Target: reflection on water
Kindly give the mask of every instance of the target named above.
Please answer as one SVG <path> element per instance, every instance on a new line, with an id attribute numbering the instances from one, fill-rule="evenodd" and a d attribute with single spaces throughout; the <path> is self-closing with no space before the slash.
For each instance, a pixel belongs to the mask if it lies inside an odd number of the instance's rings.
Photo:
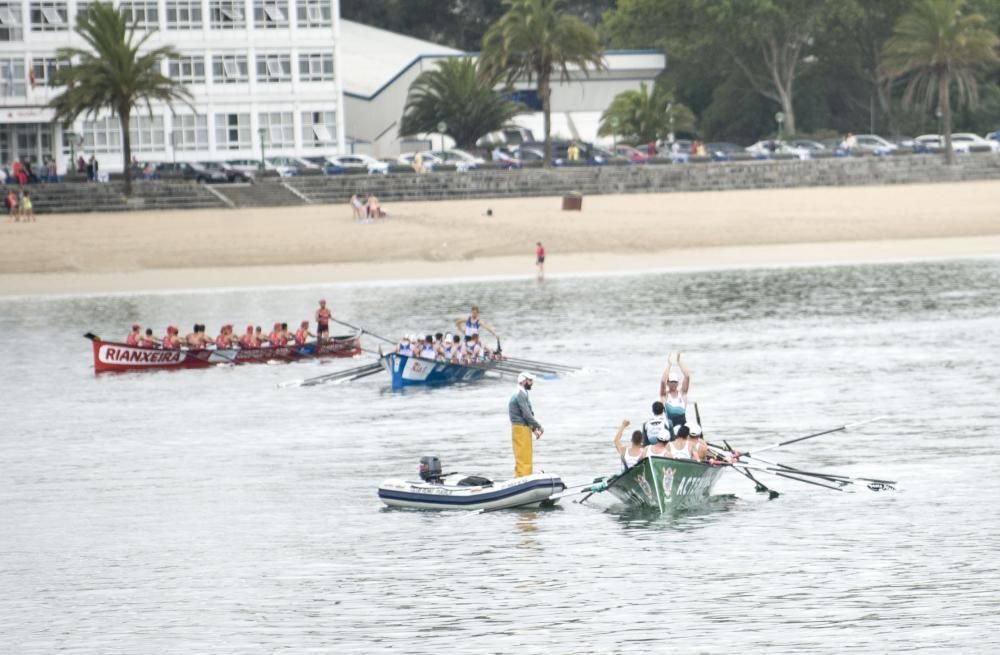
<path id="1" fill-rule="evenodd" d="M 571 487 L 618 470 L 612 439 L 622 417 L 640 423 L 655 395 L 667 351 L 683 349 L 693 372 L 692 391 L 708 433 L 745 450 L 885 413 L 892 419 L 774 451 L 775 460 L 804 468 L 901 481 L 896 492 L 834 491 L 770 477 L 760 479 L 782 495 L 770 501 L 742 477 L 726 474 L 709 506 L 661 518 L 614 506 L 605 493 L 580 504 L 567 497 L 558 509 L 462 514 L 383 510 L 375 492 L 381 479 L 414 475 L 420 455 L 438 455 L 445 469 L 500 478 L 513 472 L 506 404 L 514 383 L 508 380 L 393 394 L 384 375 L 349 384 L 278 390 L 277 383 L 347 368 L 353 361 L 93 377 L 84 330 L 115 338 L 132 325 L 294 322 L 309 317 L 319 293 L 306 289 L 0 301 L 3 430 L 0 452 L 0 653 L 242 653 L 613 652 L 688 651 L 815 652 L 992 652 L 998 641 L 992 630 L 999 575 L 992 563 L 1000 542 L 997 476 L 984 474 L 1000 464 L 1000 346 L 1000 263 L 973 262 L 562 279 L 336 287 L 322 290 L 338 315 L 383 335 L 443 330 L 477 300 L 511 356 L 588 366 L 587 374 L 539 382 L 531 395 L 546 435 L 535 444 L 535 470 L 559 473 Z M 629 629 L 652 609 L 657 617 L 655 631 Z"/>

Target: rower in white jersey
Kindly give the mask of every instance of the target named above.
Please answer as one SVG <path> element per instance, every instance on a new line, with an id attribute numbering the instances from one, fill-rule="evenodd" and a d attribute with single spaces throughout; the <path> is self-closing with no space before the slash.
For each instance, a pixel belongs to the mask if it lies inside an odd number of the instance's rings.
<path id="1" fill-rule="evenodd" d="M 427 335 L 423 342 L 423 346 L 420 352 L 420 357 L 424 359 L 429 359 L 431 360 L 436 359 L 436 352 L 432 335 Z"/>
<path id="2" fill-rule="evenodd" d="M 681 372 L 673 370 L 673 354 L 668 354 L 668 362 L 660 382 L 660 397 L 665 409 L 666 419 L 674 432 L 678 426 L 686 424 L 686 409 L 691 376 L 688 370 L 681 361 L 681 353 L 677 352 L 677 366 Z"/>
<path id="3" fill-rule="evenodd" d="M 501 337 L 493 328 L 480 318 L 479 309 L 478 305 L 472 305 L 469 316 L 465 319 L 455 319 L 455 325 L 467 338 L 473 335 L 478 335 L 482 328 L 492 334 L 498 341 Z"/>
<path id="4" fill-rule="evenodd" d="M 676 459 L 693 459 L 690 443 L 690 430 L 687 425 L 683 425 L 678 428 L 675 438 L 669 442 L 668 446 L 670 452 L 669 457 Z"/>
<path id="5" fill-rule="evenodd" d="M 405 335 L 396 348 L 396 353 L 405 356 L 412 356 L 413 354 L 412 335 Z"/>
<path id="6" fill-rule="evenodd" d="M 668 443 L 671 438 L 670 430 L 664 429 L 658 433 L 656 443 L 647 447 L 646 449 L 645 456 L 670 457 L 670 448 Z"/>
<path id="7" fill-rule="evenodd" d="M 624 419 L 621 424 L 614 439 L 614 444 L 623 464 L 624 470 L 627 470 L 640 462 L 646 456 L 646 449 L 642 432 L 638 430 L 633 431 L 630 445 L 626 446 L 622 441 L 622 437 L 626 428 L 631 424 L 628 420 Z"/>
<path id="8" fill-rule="evenodd" d="M 651 445 L 655 444 L 661 431 L 669 432 L 669 428 L 664 411 L 664 404 L 660 401 L 656 401 L 652 403 L 653 417 L 645 422 L 642 429 L 647 445 Z"/>

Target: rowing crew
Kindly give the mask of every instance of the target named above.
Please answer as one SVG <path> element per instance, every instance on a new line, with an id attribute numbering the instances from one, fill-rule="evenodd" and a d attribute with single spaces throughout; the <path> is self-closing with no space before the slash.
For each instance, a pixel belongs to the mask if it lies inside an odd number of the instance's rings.
<path id="1" fill-rule="evenodd" d="M 167 326 L 165 335 L 161 338 L 156 336 L 150 327 L 143 333 L 139 324 L 134 324 L 125 341 L 126 345 L 148 348 L 180 349 L 184 347 L 191 349 L 204 349 L 214 346 L 218 349 L 250 349 L 262 347 L 266 344 L 271 347 L 278 347 L 290 345 L 305 345 L 310 338 L 317 337 L 309 329 L 310 322 L 305 319 L 294 333 L 289 330 L 287 323 L 275 323 L 271 332 L 267 334 L 263 333 L 261 326 L 248 325 L 244 334 L 237 336 L 232 325 L 228 324 L 222 326 L 219 333 L 214 339 L 206 334 L 206 327 L 202 324 L 195 324 L 189 334 L 181 338 L 177 326 Z"/>
<path id="2" fill-rule="evenodd" d="M 630 444 L 626 446 L 622 441 L 623 434 L 630 423 L 626 418 L 621 424 L 613 441 L 626 470 L 636 465 L 644 459 L 653 456 L 702 462 L 713 456 L 702 436 L 701 429 L 697 424 L 691 423 L 679 427 L 674 435 L 666 431 L 660 434 L 653 445 L 647 445 L 645 436 L 641 430 L 634 430 L 631 437 Z"/>
<path id="3" fill-rule="evenodd" d="M 494 351 L 481 342 L 477 333 L 467 336 L 464 341 L 460 335 L 437 333 L 435 335 L 417 336 L 411 334 L 403 337 L 396 347 L 395 352 L 400 355 L 457 364 L 471 364 L 499 360 L 500 356 L 499 352 Z"/>

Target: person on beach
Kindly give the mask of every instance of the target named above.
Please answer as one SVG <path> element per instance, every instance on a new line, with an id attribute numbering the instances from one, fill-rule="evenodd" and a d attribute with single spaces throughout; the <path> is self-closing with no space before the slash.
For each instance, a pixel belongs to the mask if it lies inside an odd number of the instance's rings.
<path id="1" fill-rule="evenodd" d="M 8 222 L 17 222 L 20 220 L 19 213 L 19 206 L 17 193 L 12 189 L 8 189 L 5 199 L 5 204 L 8 210 Z"/>
<path id="2" fill-rule="evenodd" d="M 320 299 L 318 308 L 315 314 L 315 320 L 317 324 L 317 338 L 319 342 L 329 338 L 330 331 L 329 326 L 330 321 L 335 319 L 331 310 L 327 308 L 325 299 Z"/>
<path id="3" fill-rule="evenodd" d="M 469 316 L 464 320 L 460 318 L 455 320 L 455 324 L 458 329 L 463 331 L 464 336 L 468 337 L 474 334 L 479 334 L 480 330 L 484 329 L 492 334 L 495 338 L 500 339 L 500 337 L 491 326 L 481 319 L 478 305 L 473 304 L 471 308 Z"/>
<path id="4" fill-rule="evenodd" d="M 529 398 L 529 394 L 536 376 L 528 372 L 521 372 L 517 380 L 518 387 L 508 402 L 508 411 L 512 429 L 512 447 L 515 460 L 515 477 L 521 477 L 531 475 L 533 471 L 533 439 L 539 439 L 545 431 L 534 415 Z"/>
<path id="5" fill-rule="evenodd" d="M 541 282 L 544 278 L 545 249 L 542 242 L 538 241 L 536 244 L 536 256 L 537 278 Z"/>
<path id="6" fill-rule="evenodd" d="M 305 345 L 310 337 L 315 337 L 309 329 L 309 320 L 303 320 L 300 325 L 299 329 L 294 333 L 294 340 L 297 345 Z"/>
<path id="7" fill-rule="evenodd" d="M 30 191 L 25 191 L 21 202 L 22 216 L 25 222 L 36 222 L 33 213 L 33 204 L 30 195 Z"/>
<path id="8" fill-rule="evenodd" d="M 367 216 L 373 223 L 375 219 L 384 217 L 385 215 L 380 206 L 378 198 L 373 194 L 369 194 L 366 205 L 367 207 Z"/>
<path id="9" fill-rule="evenodd" d="M 667 418 L 671 429 L 686 424 L 686 412 L 687 400 L 690 384 L 690 373 L 681 361 L 681 353 L 677 352 L 677 367 L 681 370 L 678 372 L 673 370 L 673 354 L 668 354 L 668 362 L 660 383 L 660 395 L 661 401 L 664 405 Z"/>
<path id="10" fill-rule="evenodd" d="M 144 335 L 139 342 L 139 346 L 146 348 L 153 348 L 162 341 L 159 338 L 155 336 L 151 328 L 147 328 Z"/>
<path id="11" fill-rule="evenodd" d="M 138 346 L 141 338 L 141 329 L 139 324 L 133 324 L 131 331 L 126 338 L 126 344 L 130 346 Z"/>
<path id="12" fill-rule="evenodd" d="M 351 196 L 350 203 L 352 210 L 352 217 L 359 222 L 367 222 L 364 212 L 364 204 L 356 193 Z"/>
<path id="13" fill-rule="evenodd" d="M 682 425 L 677 429 L 676 437 L 669 442 L 669 457 L 676 459 L 693 459 L 689 443 L 690 429 L 687 425 Z"/>
<path id="14" fill-rule="evenodd" d="M 654 401 L 652 407 L 653 417 L 644 422 L 642 429 L 647 445 L 654 445 L 662 431 L 669 433 L 670 429 L 664 411 L 664 404 L 660 401 Z"/>
<path id="15" fill-rule="evenodd" d="M 623 470 L 626 471 L 640 462 L 645 456 L 646 450 L 643 433 L 638 430 L 633 431 L 631 439 L 631 443 L 627 446 L 621 441 L 625 430 L 630 424 L 630 420 L 624 419 L 621 423 L 614 439 L 614 444 L 623 464 Z"/>

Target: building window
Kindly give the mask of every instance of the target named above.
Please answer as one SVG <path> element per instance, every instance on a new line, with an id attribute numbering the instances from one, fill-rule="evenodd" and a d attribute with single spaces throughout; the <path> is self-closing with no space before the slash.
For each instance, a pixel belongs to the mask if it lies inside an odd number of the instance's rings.
<path id="1" fill-rule="evenodd" d="M 246 55 L 215 55 L 213 58 L 213 79 L 215 83 L 245 83 L 249 81 L 248 70 L 248 61 Z"/>
<path id="2" fill-rule="evenodd" d="M 5 3 L 0 3 L 0 42 L 7 41 L 18 41 L 23 40 L 22 13 L 20 3 L 7 2 Z"/>
<path id="3" fill-rule="evenodd" d="M 205 83 L 206 79 L 205 72 L 205 62 L 203 57 L 199 56 L 190 56 L 168 61 L 168 67 L 169 77 L 176 81 L 188 84 L 198 84 Z"/>
<path id="4" fill-rule="evenodd" d="M 267 29 L 280 28 L 286 28 L 290 25 L 287 13 L 287 2 L 279 2 L 275 0 L 255 0 L 254 7 L 254 15 L 255 27 Z"/>
<path id="5" fill-rule="evenodd" d="M 173 120 L 173 127 L 172 142 L 175 149 L 187 151 L 198 150 L 205 150 L 209 148 L 208 122 L 206 116 L 190 115 L 174 115 Z"/>
<path id="6" fill-rule="evenodd" d="M 83 149 L 87 152 L 117 152 L 121 150 L 121 133 L 118 118 L 109 117 L 104 119 L 84 121 L 82 125 Z"/>
<path id="7" fill-rule="evenodd" d="M 61 60 L 54 58 L 32 58 L 32 71 L 34 84 L 37 86 L 53 86 L 52 78 L 57 70 L 69 66 L 69 62 L 65 60 Z"/>
<path id="8" fill-rule="evenodd" d="M 30 4 L 31 28 L 34 31 L 62 31 L 68 29 L 67 12 L 67 4 L 64 2 L 34 2 Z"/>
<path id="9" fill-rule="evenodd" d="M 27 80 L 24 60 L 21 58 L 2 58 L 0 61 L 0 96 L 8 97 L 15 96 L 26 96 Z"/>
<path id="10" fill-rule="evenodd" d="M 297 4 L 297 10 L 298 26 L 303 28 L 316 27 L 329 27 L 332 25 L 331 10 L 332 3 L 328 0 L 300 0 Z"/>
<path id="11" fill-rule="evenodd" d="M 266 141 L 269 146 L 280 147 L 294 147 L 294 120 L 292 112 L 272 112 L 268 113 L 259 113 L 259 128 L 266 129 Z"/>
<path id="12" fill-rule="evenodd" d="M 250 149 L 252 145 L 251 140 L 250 115 L 246 113 L 239 114 L 219 114 L 215 115 L 216 135 L 216 148 L 233 150 Z"/>
<path id="13" fill-rule="evenodd" d="M 162 116 L 135 116 L 131 118 L 129 129 L 131 148 L 136 151 L 160 151 L 164 150 L 165 139 L 164 134 L 164 121 Z"/>
<path id="14" fill-rule="evenodd" d="M 256 59 L 257 77 L 258 82 L 265 83 L 287 82 L 291 81 L 291 72 L 290 55 L 284 54 L 258 54 Z"/>
<path id="15" fill-rule="evenodd" d="M 121 4 L 119 10 L 129 25 L 136 21 L 138 27 L 144 29 L 155 29 L 159 27 L 158 7 L 156 2 L 129 2 Z"/>
<path id="16" fill-rule="evenodd" d="M 321 111 L 319 112 L 303 112 L 302 117 L 302 143 L 304 147 L 319 147 L 336 145 L 335 111 Z"/>
<path id="17" fill-rule="evenodd" d="M 299 54 L 299 75 L 301 81 L 333 81 L 334 77 L 333 54 L 329 52 L 304 52 Z"/>
<path id="18" fill-rule="evenodd" d="M 169 30 L 188 30 L 201 29 L 203 25 L 202 10 L 202 6 L 200 0 L 179 0 L 166 2 L 166 13 L 167 23 L 166 28 Z"/>
<path id="19" fill-rule="evenodd" d="M 227 0 L 211 0 L 210 5 L 210 12 L 211 28 L 216 29 L 246 29 L 246 22 L 244 12 L 244 3 L 241 1 Z"/>

